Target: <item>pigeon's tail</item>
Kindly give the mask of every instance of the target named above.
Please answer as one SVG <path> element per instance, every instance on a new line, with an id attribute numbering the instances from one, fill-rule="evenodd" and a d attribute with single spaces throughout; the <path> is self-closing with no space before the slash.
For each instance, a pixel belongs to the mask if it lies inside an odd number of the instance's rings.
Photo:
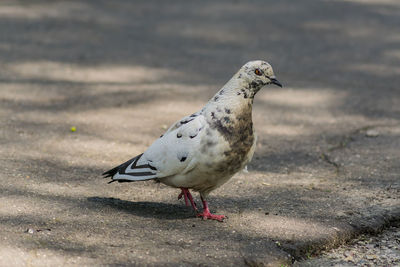
<path id="1" fill-rule="evenodd" d="M 117 172 L 118 172 L 119 168 L 124 164 L 120 165 L 103 173 L 102 175 L 104 176 L 103 178 L 113 177 Z"/>
<path id="2" fill-rule="evenodd" d="M 156 179 L 157 177 L 156 173 L 157 169 L 148 163 L 139 165 L 138 163 L 143 154 L 137 156 L 118 166 L 103 173 L 104 178 L 112 177 L 110 183 L 117 181 L 121 183 L 122 182 L 128 182 L 148 180 L 152 179 Z"/>

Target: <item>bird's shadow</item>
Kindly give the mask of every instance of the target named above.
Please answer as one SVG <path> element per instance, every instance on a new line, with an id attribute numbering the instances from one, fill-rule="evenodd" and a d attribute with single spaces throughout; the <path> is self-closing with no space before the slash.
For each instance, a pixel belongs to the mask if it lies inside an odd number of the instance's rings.
<path id="1" fill-rule="evenodd" d="M 134 202 L 120 199 L 116 198 L 94 197 L 90 197 L 86 199 L 97 206 L 105 206 L 109 207 L 138 216 L 152 218 L 163 219 L 167 220 L 186 219 L 194 218 L 194 214 L 190 207 L 186 207 L 183 205 L 155 202 Z"/>

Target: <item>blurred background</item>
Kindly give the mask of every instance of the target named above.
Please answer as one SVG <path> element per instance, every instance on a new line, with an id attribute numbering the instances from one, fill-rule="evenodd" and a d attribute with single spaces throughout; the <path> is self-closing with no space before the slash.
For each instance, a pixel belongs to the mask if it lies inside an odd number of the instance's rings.
<path id="1" fill-rule="evenodd" d="M 250 244 L 257 235 L 262 247 L 284 259 L 289 252 L 295 259 L 301 257 L 310 246 L 317 251 L 323 246 L 333 246 L 338 239 L 332 225 L 346 233 L 349 221 L 361 223 L 366 216 L 382 216 L 399 205 L 400 107 L 400 2 L 396 0 L 268 1 L 123 1 L 20 1 L 5 0 L 0 2 L 0 132 L 1 230 L 7 237 L 0 249 L 4 262 L 13 259 L 15 265 L 29 261 L 52 264 L 145 263 L 208 263 L 178 240 L 189 235 L 200 241 L 205 229 L 213 234 L 212 245 L 196 244 L 214 258 L 211 262 L 217 264 L 226 254 L 232 259 L 252 252 Z M 254 160 L 249 166 L 250 174 L 240 174 L 212 196 L 211 208 L 231 217 L 226 226 L 204 225 L 193 229 L 182 226 L 199 222 L 175 198 L 176 190 L 149 183 L 107 186 L 99 176 L 105 170 L 142 152 L 175 121 L 200 109 L 209 98 L 222 87 L 243 64 L 254 59 L 269 61 L 284 88 L 266 87 L 256 96 L 253 117 L 259 140 Z M 52 229 L 51 235 L 39 234 L 28 238 L 24 231 L 30 229 Z M 235 245 L 227 247 L 217 242 L 222 235 Z M 283 247 L 276 251 L 270 247 L 277 239 Z M 141 225 L 141 230 L 128 230 L 133 225 Z M 181 244 L 179 249 L 171 248 L 173 242 Z M 341 241 L 352 235 L 339 234 Z M 160 239 L 168 243 L 153 245 Z"/>

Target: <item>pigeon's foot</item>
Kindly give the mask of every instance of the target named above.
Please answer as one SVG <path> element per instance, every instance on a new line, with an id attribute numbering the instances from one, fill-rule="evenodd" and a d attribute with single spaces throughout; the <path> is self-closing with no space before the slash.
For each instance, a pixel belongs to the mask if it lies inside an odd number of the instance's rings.
<path id="1" fill-rule="evenodd" d="M 208 205 L 207 201 L 204 200 L 202 196 L 201 198 L 203 205 L 203 212 L 199 213 L 197 213 L 197 217 L 202 217 L 204 221 L 205 220 L 209 219 L 213 220 L 216 220 L 222 222 L 226 217 L 223 215 L 216 215 L 211 213 L 208 207 Z"/>
<path id="2" fill-rule="evenodd" d="M 203 220 L 211 219 L 212 220 L 216 220 L 222 222 L 225 218 L 225 216 L 223 215 L 219 215 L 211 214 L 208 210 L 204 210 L 202 213 L 198 213 L 197 216 L 198 217 L 202 217 Z"/>
<path id="3" fill-rule="evenodd" d="M 192 196 L 188 188 L 181 188 L 182 191 L 181 192 L 178 196 L 178 199 L 181 199 L 183 195 L 185 202 L 186 206 L 190 206 L 189 205 L 188 199 L 189 200 L 194 211 L 197 212 L 198 210 L 195 202 L 194 201 Z"/>

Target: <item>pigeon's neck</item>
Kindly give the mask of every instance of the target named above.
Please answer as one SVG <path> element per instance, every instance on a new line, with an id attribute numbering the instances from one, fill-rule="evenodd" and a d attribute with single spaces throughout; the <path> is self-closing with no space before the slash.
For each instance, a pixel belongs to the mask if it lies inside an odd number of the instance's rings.
<path id="1" fill-rule="evenodd" d="M 248 87 L 242 79 L 238 79 L 235 75 L 207 104 L 203 109 L 202 112 L 211 126 L 219 131 L 223 135 L 230 140 L 229 143 L 237 141 L 229 139 L 233 136 L 241 136 L 240 134 L 235 135 L 236 131 L 242 132 L 246 131 L 246 137 L 252 142 L 253 131 L 252 122 L 252 111 L 253 97 L 250 97 L 251 88 Z"/>
<path id="2" fill-rule="evenodd" d="M 252 118 L 252 108 L 253 98 L 249 96 L 251 88 L 248 88 L 242 79 L 234 76 L 207 104 L 202 111 L 202 112 L 210 126 L 210 128 L 219 132 L 229 144 L 234 152 L 233 154 L 247 155 L 248 152 L 254 141 L 254 136 Z"/>
<path id="3" fill-rule="evenodd" d="M 237 74 L 223 86 L 220 91 L 215 94 L 210 100 L 204 108 L 210 112 L 216 109 L 227 109 L 231 111 L 231 113 L 236 114 L 245 112 L 251 114 L 252 106 L 255 93 L 260 89 L 255 87 L 242 79 Z"/>

